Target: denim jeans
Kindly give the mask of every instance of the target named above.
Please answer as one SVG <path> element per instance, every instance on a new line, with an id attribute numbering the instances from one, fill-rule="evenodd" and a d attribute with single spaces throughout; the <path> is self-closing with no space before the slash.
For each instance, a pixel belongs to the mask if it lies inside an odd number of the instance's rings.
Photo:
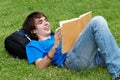
<path id="1" fill-rule="evenodd" d="M 77 70 L 78 71 L 82 69 L 87 69 L 95 67 L 99 65 L 107 67 L 107 68 L 111 74 L 113 78 L 117 77 L 120 73 L 120 53 L 119 48 L 109 29 L 108 26 L 108 25 L 105 19 L 101 16 L 97 16 L 93 18 L 92 18 L 88 25 L 86 27 L 80 34 L 74 45 L 71 50 L 67 53 L 67 55 L 66 59 L 64 63 L 65 66 L 71 69 Z"/>

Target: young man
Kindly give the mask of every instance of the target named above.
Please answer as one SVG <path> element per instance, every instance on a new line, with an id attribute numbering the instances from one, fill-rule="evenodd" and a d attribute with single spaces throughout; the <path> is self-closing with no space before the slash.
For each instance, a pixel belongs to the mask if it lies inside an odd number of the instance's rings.
<path id="1" fill-rule="evenodd" d="M 27 33 L 31 35 L 31 36 L 34 40 L 27 44 L 26 49 L 28 59 L 28 63 L 35 63 L 36 66 L 42 69 L 47 67 L 51 64 L 49 63 L 56 64 L 58 67 L 63 66 L 64 66 L 70 69 L 73 69 L 78 71 L 82 69 L 86 69 L 91 68 L 98 66 L 98 65 L 107 67 L 113 78 L 114 79 L 119 80 L 120 78 L 120 53 L 119 48 L 116 43 L 108 27 L 106 20 L 101 16 L 97 16 L 91 19 L 91 20 L 89 23 L 80 35 L 82 37 L 79 37 L 71 50 L 65 54 L 62 54 L 61 49 L 62 45 L 61 44 L 60 30 L 55 31 L 55 35 L 51 35 L 51 30 L 50 25 L 48 21 L 46 16 L 41 12 L 34 12 L 27 16 L 27 17 L 23 24 L 23 28 Z"/>

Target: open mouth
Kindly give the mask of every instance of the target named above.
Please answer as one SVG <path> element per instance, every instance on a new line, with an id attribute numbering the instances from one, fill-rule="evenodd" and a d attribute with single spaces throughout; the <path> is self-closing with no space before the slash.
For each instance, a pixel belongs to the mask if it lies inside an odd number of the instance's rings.
<path id="1" fill-rule="evenodd" d="M 49 31 L 50 29 L 48 24 L 44 29 L 44 30 Z"/>

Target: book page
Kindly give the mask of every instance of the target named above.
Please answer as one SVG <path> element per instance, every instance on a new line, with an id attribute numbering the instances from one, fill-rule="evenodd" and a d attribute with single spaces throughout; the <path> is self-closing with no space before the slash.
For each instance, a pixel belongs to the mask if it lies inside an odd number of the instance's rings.
<path id="1" fill-rule="evenodd" d="M 88 23 L 90 20 L 92 16 L 92 13 L 90 12 L 88 12 L 84 14 L 77 18 L 72 18 L 74 19 L 67 20 L 60 22 L 61 29 L 62 39 L 62 52 L 63 54 L 67 52 L 71 49 L 79 35 Z"/>

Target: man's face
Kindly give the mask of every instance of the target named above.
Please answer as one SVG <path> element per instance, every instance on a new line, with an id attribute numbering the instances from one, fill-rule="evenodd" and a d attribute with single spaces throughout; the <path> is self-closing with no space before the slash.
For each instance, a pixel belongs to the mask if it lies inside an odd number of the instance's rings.
<path id="1" fill-rule="evenodd" d="M 40 18 L 36 18 L 35 21 L 35 25 L 36 27 L 35 32 L 37 36 L 42 36 L 46 37 L 50 35 L 51 32 L 50 25 L 46 17 L 42 17 Z"/>

